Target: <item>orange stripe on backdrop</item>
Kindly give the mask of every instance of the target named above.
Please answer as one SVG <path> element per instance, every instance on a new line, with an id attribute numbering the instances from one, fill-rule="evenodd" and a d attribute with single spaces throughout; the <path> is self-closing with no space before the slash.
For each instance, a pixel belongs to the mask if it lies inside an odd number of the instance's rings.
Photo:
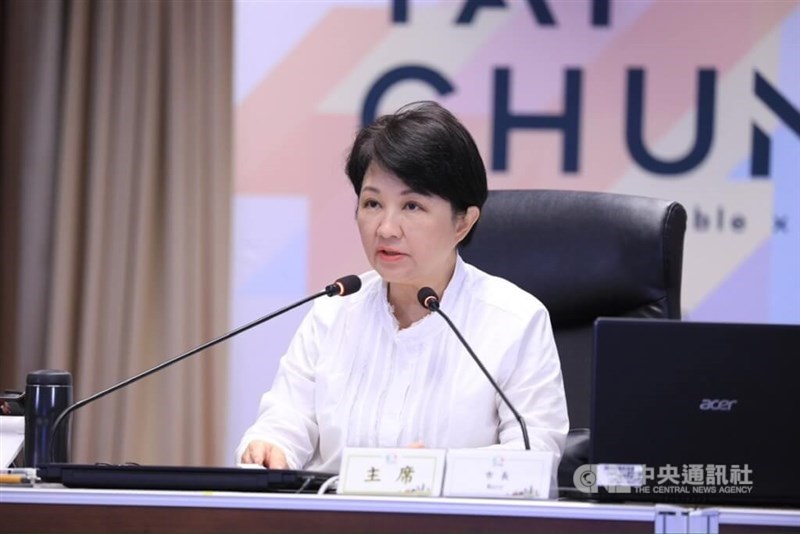
<path id="1" fill-rule="evenodd" d="M 348 116 L 316 115 L 309 119 L 286 139 L 284 145 L 290 154 L 302 153 L 303 147 L 313 147 L 313 153 L 306 157 L 284 158 L 276 162 L 275 168 L 279 173 L 296 171 L 305 179 L 308 189 L 303 192 L 309 203 L 308 280 L 310 289 L 320 288 L 336 277 L 351 273 L 357 274 L 368 269 L 360 243 L 355 222 L 356 197 L 343 169 L 348 148 L 352 141 L 356 124 L 353 118 Z"/>
<path id="2" fill-rule="evenodd" d="M 310 288 L 321 288 L 333 278 L 351 273 L 358 274 L 370 268 L 362 250 L 355 220 L 356 196 L 343 170 L 344 158 L 342 147 L 347 147 L 352 137 L 353 122 L 351 117 L 321 117 L 315 121 L 311 140 L 314 144 L 326 147 L 324 157 L 314 166 L 320 170 L 314 179 L 315 189 L 311 194 L 308 277 Z M 329 167 L 325 162 L 333 162 Z"/>
<path id="3" fill-rule="evenodd" d="M 299 165 L 304 159 L 318 159 L 318 150 L 329 144 L 344 146 L 350 139 L 357 124 L 356 119 L 352 118 L 346 136 L 329 138 L 319 145 L 291 136 L 297 132 L 309 130 L 309 121 L 314 121 L 318 105 L 333 86 L 356 65 L 383 37 L 390 29 L 387 10 L 363 9 L 334 9 L 302 41 L 254 90 L 237 109 L 235 132 L 236 192 L 240 194 L 310 194 L 316 185 L 314 175 L 301 171 Z"/>
<path id="4" fill-rule="evenodd" d="M 733 2 L 724 6 L 717 2 L 685 2 L 678 10 L 675 3 L 657 2 L 626 31 L 620 33 L 596 59 L 587 65 L 577 67 L 583 70 L 580 167 L 579 175 L 561 174 L 562 138 L 561 133 L 515 131 L 509 138 L 508 172 L 492 174 L 490 185 L 494 188 L 553 188 L 607 190 L 632 166 L 631 158 L 625 145 L 625 119 L 626 71 L 632 67 L 642 67 L 646 70 L 645 99 L 646 145 L 651 149 L 686 113 L 695 110 L 698 68 L 712 67 L 718 71 L 718 89 L 722 77 L 757 43 L 780 23 L 800 2 Z M 481 144 L 489 166 L 492 117 L 469 118 L 465 121 Z M 514 108 L 512 96 L 512 111 L 518 113 L 559 113 L 563 108 L 563 95 L 559 93 L 552 104 L 542 110 Z M 525 90 L 515 83 L 512 72 L 512 94 Z M 683 150 L 677 154 L 657 154 L 666 159 L 684 154 Z M 559 72 L 561 86 L 563 91 L 563 72 Z M 694 139 L 687 139 L 686 151 Z"/>

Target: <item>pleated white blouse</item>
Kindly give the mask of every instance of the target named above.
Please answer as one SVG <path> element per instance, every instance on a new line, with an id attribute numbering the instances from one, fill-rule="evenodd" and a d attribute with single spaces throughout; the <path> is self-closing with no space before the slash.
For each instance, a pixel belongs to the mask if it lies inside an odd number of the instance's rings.
<path id="1" fill-rule="evenodd" d="M 290 468 L 338 472 L 343 447 L 404 447 L 416 441 L 430 448 L 471 448 L 493 446 L 523 449 L 522 433 L 515 418 L 441 316 L 431 314 L 401 331 L 387 300 L 386 285 L 375 271 L 362 275 L 362 290 L 347 297 L 318 299 L 302 323 L 281 361 L 271 390 L 262 396 L 257 421 L 246 431 L 236 451 L 237 462 L 249 442 L 258 438 L 279 445 L 285 452 Z M 486 274 L 458 258 L 452 279 L 441 298 L 441 308 L 449 316 L 526 422 L 532 449 L 554 452 L 560 458 L 569 424 L 560 365 L 547 310 L 537 299 L 506 280 Z"/>

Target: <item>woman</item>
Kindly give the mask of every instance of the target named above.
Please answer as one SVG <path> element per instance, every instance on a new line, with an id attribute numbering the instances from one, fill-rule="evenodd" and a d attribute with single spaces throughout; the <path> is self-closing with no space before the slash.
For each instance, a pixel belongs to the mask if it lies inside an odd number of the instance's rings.
<path id="1" fill-rule="evenodd" d="M 486 171 L 472 137 L 453 115 L 432 101 L 408 106 L 359 131 L 345 167 L 358 199 L 356 217 L 364 251 L 374 270 L 362 276 L 363 286 L 358 293 L 344 298 L 316 300 L 282 359 L 272 389 L 263 396 L 257 422 L 247 430 L 236 453 L 239 461 L 271 467 L 337 472 L 343 447 L 429 447 L 433 448 L 524 447 L 520 425 L 442 318 L 433 316 L 417 302 L 419 288 L 429 286 L 441 296 L 441 304 L 526 422 L 532 449 L 554 452 L 559 459 L 569 425 L 560 366 L 548 313 L 536 298 L 505 280 L 487 274 L 461 261 L 458 245 L 468 243 L 487 195 Z"/>

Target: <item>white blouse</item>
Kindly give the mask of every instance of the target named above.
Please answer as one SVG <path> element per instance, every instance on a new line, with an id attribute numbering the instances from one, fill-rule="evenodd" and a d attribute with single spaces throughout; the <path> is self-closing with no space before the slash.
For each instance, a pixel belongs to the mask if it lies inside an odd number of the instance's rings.
<path id="1" fill-rule="evenodd" d="M 250 441 L 260 439 L 282 447 L 290 468 L 338 472 L 343 447 L 404 447 L 416 441 L 429 448 L 471 448 L 495 445 L 523 449 L 522 434 L 518 422 L 441 316 L 431 314 L 401 331 L 387 301 L 386 285 L 374 270 L 362 276 L 362 290 L 350 296 L 318 299 L 300 326 L 281 362 L 271 390 L 263 395 L 257 420 L 245 433 L 235 454 L 238 462 Z M 547 311 L 539 300 L 507 281 L 487 274 L 458 258 L 452 279 L 441 298 L 441 309 L 449 316 L 527 424 L 531 449 L 554 452 L 558 464 L 569 425 L 560 364 Z"/>

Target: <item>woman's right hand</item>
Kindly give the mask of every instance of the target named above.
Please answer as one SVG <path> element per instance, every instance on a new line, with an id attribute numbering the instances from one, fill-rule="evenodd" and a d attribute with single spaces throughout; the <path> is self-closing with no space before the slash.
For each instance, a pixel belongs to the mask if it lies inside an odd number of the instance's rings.
<path id="1" fill-rule="evenodd" d="M 285 454 L 281 448 L 271 443 L 260 440 L 255 440 L 249 443 L 241 458 L 241 462 L 245 464 L 258 464 L 270 469 L 287 469 L 288 465 Z"/>

